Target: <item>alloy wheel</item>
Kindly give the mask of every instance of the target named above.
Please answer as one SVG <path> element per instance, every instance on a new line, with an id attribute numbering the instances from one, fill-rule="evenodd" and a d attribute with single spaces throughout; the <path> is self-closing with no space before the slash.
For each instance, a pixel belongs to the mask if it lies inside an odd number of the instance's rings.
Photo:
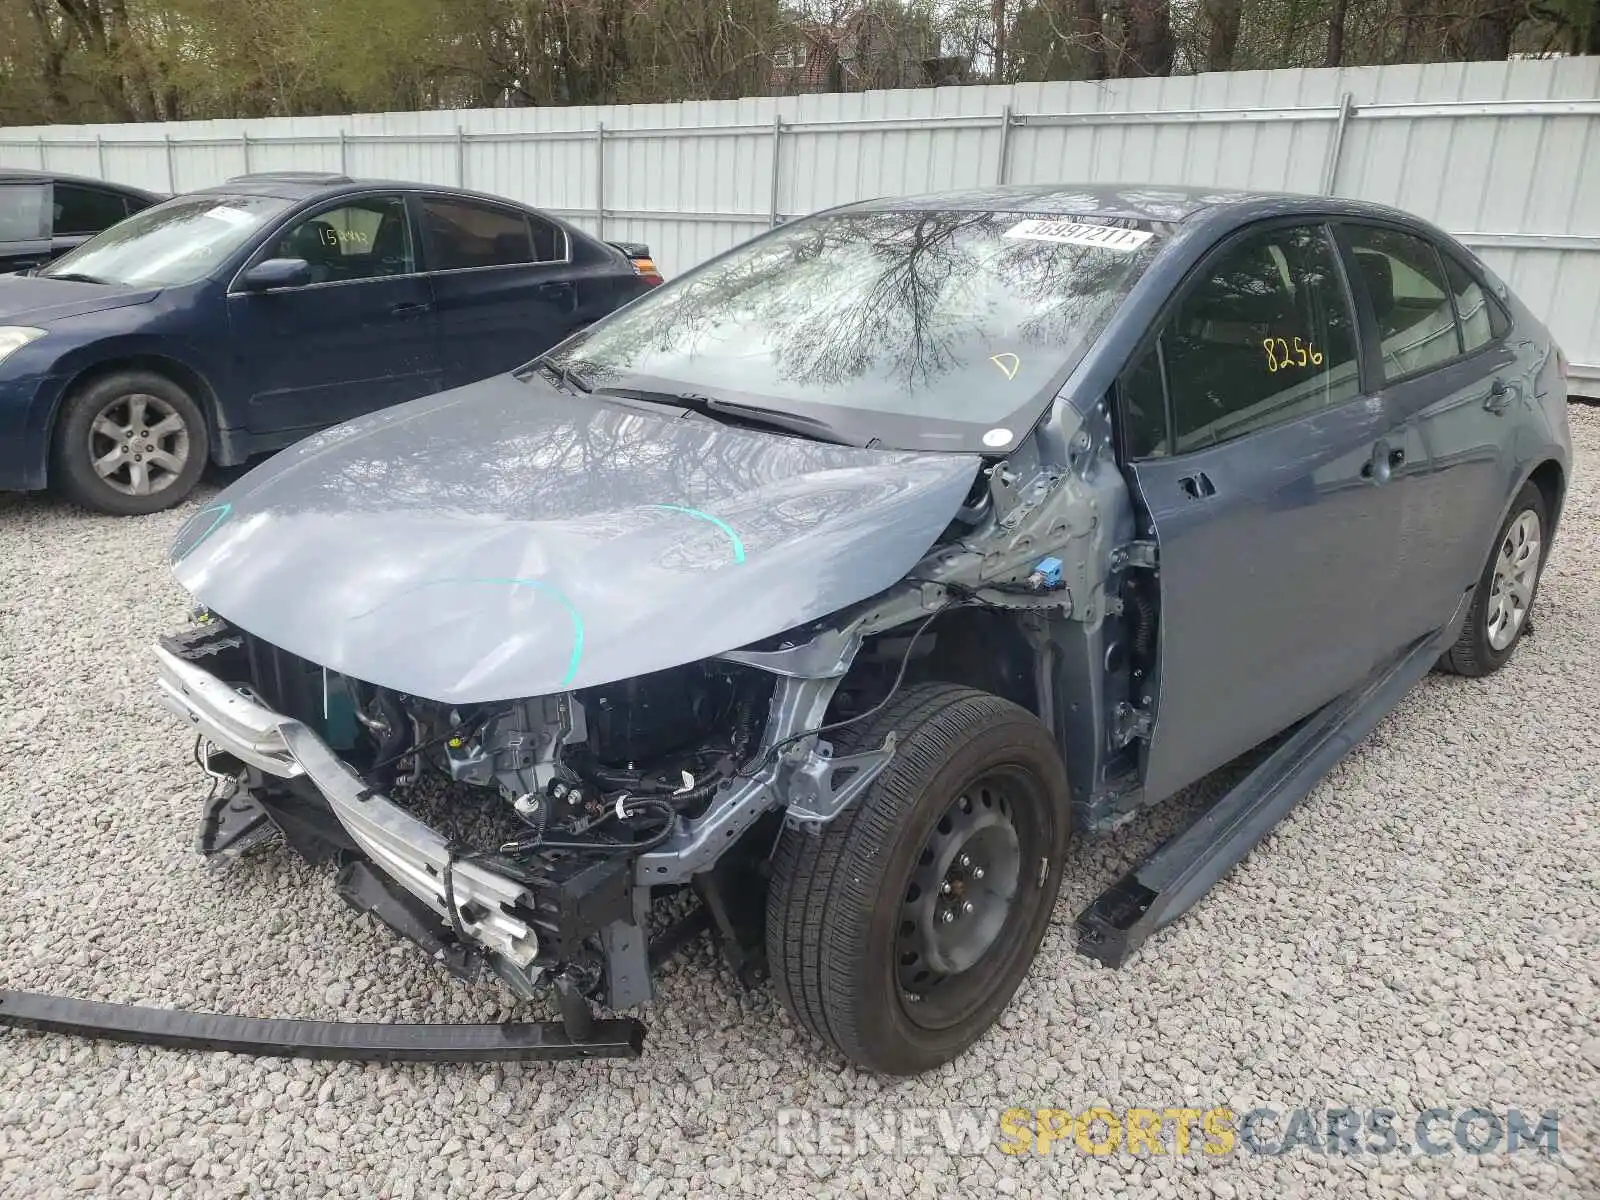
<path id="1" fill-rule="evenodd" d="M 191 437 L 187 423 L 173 405 L 159 397 L 143 392 L 117 397 L 102 408 L 89 425 L 89 457 L 95 473 L 112 488 L 126 495 L 143 496 L 163 491 L 179 479 L 191 455 Z"/>
<path id="2" fill-rule="evenodd" d="M 1531 509 L 1524 509 L 1506 530 L 1496 558 L 1490 594 L 1486 608 L 1487 636 L 1491 647 L 1497 651 L 1506 649 L 1515 639 L 1525 622 L 1537 581 L 1541 557 L 1541 527 L 1539 515 Z"/>

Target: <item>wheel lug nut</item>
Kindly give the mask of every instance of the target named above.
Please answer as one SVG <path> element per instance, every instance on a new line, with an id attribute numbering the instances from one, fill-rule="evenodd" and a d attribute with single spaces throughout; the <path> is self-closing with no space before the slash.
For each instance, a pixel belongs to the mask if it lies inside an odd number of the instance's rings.
<path id="1" fill-rule="evenodd" d="M 941 885 L 941 893 L 947 895 L 951 894 L 953 890 L 953 887 L 950 881 L 946 880 Z"/>
<path id="2" fill-rule="evenodd" d="M 955 919 L 955 914 L 953 910 L 947 910 L 942 914 L 942 921 L 945 923 L 952 923 Z"/>
<path id="3" fill-rule="evenodd" d="M 973 870 L 972 874 L 973 880 L 980 880 L 984 878 L 985 873 L 983 868 L 980 867 Z"/>
<path id="4" fill-rule="evenodd" d="M 964 853 L 959 856 L 958 862 L 960 866 L 964 868 L 971 866 L 971 860 L 969 855 Z"/>
<path id="5" fill-rule="evenodd" d="M 961 911 L 965 914 L 971 914 L 974 910 L 974 904 L 970 901 L 963 902 Z"/>

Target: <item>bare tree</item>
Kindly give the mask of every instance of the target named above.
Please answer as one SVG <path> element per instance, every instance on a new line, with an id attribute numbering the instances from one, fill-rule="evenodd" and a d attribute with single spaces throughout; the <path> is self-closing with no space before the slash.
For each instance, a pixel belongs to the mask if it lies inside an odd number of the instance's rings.
<path id="1" fill-rule="evenodd" d="M 1243 0 L 1205 0 L 1205 13 L 1210 25 L 1205 62 L 1206 69 L 1212 71 L 1231 71 L 1240 34 Z"/>
<path id="2" fill-rule="evenodd" d="M 779 91 L 909 87 L 967 79 L 1000 82 L 1166 75 L 1174 72 L 1504 58 L 1513 53 L 1600 53 L 1600 0 L 1190 0 L 1175 7 L 1169 0 L 634 0 L 0 0 L 0 120 L 18 123 L 281 115 L 506 104 L 549 105 L 731 98 Z M 780 50 L 806 48 L 806 69 L 774 68 Z"/>

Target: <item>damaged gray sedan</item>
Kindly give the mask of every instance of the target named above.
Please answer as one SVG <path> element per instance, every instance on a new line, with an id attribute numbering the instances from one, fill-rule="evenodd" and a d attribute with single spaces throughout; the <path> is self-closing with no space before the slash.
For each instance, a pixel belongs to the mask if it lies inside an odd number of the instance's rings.
<path id="1" fill-rule="evenodd" d="M 199 848 L 222 858 L 278 841 L 337 868 L 339 891 L 465 978 L 490 970 L 520 998 L 555 993 L 573 1046 L 582 1047 L 593 1003 L 624 1010 L 651 998 L 652 966 L 690 931 L 708 926 L 742 980 L 770 979 L 797 1022 L 860 1067 L 909 1074 L 950 1061 L 990 1027 L 1026 975 L 1054 911 L 1072 835 L 1099 835 L 1249 751 L 1241 782 L 1079 914 L 1079 947 L 1114 964 L 1203 895 L 1417 679 L 1435 666 L 1479 676 L 1503 665 L 1524 634 L 1570 470 L 1563 360 L 1544 329 L 1478 259 L 1438 230 L 1393 211 L 1333 199 L 1076 188 L 1015 188 L 852 205 L 783 226 L 638 299 L 518 372 L 390 409 L 311 437 L 251 472 L 186 521 L 171 552 L 177 577 L 198 602 L 196 622 L 159 645 L 161 693 L 198 731 L 197 756 L 217 786 L 203 816 Z"/>

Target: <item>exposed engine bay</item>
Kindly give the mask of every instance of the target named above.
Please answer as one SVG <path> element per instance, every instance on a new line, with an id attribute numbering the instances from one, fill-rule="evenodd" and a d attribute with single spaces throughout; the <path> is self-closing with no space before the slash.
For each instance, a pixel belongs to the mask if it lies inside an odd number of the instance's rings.
<path id="1" fill-rule="evenodd" d="M 201 612 L 194 627 L 163 640 L 164 656 L 196 667 L 271 714 L 296 722 L 322 742 L 365 785 L 360 803 L 371 804 L 381 795 L 401 805 L 424 782 L 458 784 L 494 806 L 502 820 L 488 823 L 501 834 L 486 845 L 453 845 L 444 871 L 435 873 L 458 944 L 440 958 L 464 976 L 477 973 L 468 930 L 504 917 L 528 927 L 490 963 L 520 993 L 532 992 L 542 972 L 559 962 L 592 993 L 602 981 L 599 945 L 584 945 L 602 922 L 634 920 L 629 876 L 634 858 L 662 845 L 675 830 L 703 818 L 715 793 L 753 770 L 776 680 L 758 669 L 731 662 L 696 663 L 571 693 L 493 704 L 450 706 L 336 675 Z M 308 858 L 344 857 L 370 849 L 335 823 L 320 820 L 299 772 L 279 777 L 274 761 L 249 763 L 202 736 L 196 755 L 225 788 L 212 807 L 238 809 L 244 792 Z M 461 865 L 499 873 L 529 891 L 492 914 Z M 342 894 L 395 925 L 383 911 L 397 897 L 358 870 L 340 881 Z M 211 821 L 201 849 L 222 856 L 250 849 L 259 838 L 230 839 L 219 821 Z M 167 693 L 197 698 L 167 671 Z M 519 963 L 507 951 L 520 943 L 535 949 Z"/>

